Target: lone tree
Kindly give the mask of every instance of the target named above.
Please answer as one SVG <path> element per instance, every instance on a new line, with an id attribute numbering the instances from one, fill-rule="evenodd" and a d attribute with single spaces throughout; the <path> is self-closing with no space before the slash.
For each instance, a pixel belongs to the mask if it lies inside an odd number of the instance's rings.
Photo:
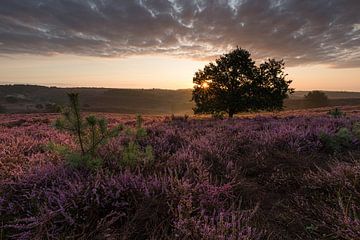
<path id="1" fill-rule="evenodd" d="M 309 107 L 323 107 L 328 105 L 328 99 L 327 95 L 324 92 L 316 90 L 310 92 L 304 96 L 306 106 Z"/>
<path id="2" fill-rule="evenodd" d="M 285 79 L 287 75 L 283 72 L 284 68 L 284 60 L 278 61 L 271 59 L 257 66 L 251 58 L 251 54 L 246 50 L 237 47 L 235 50 L 221 56 L 213 62 L 205 66 L 203 70 L 198 70 L 193 79 L 194 86 L 192 99 L 196 105 L 194 109 L 194 114 L 217 114 L 223 112 L 227 113 L 231 119 L 235 113 L 259 110 L 281 110 L 283 107 L 283 100 L 294 90 L 288 87 L 292 81 Z"/>

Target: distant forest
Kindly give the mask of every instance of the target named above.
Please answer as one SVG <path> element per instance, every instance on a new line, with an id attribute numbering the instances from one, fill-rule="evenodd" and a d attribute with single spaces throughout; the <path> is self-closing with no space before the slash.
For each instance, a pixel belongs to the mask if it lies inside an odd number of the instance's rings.
<path id="1" fill-rule="evenodd" d="M 192 114 L 192 108 L 195 104 L 191 101 L 192 93 L 191 89 L 174 90 L 152 89 L 120 89 L 98 88 L 67 88 L 49 87 L 30 85 L 0 85 L 0 112 L 13 113 L 38 112 L 54 112 L 58 106 L 66 104 L 67 100 L 66 93 L 71 92 L 76 92 L 80 94 L 81 98 L 81 107 L 83 111 L 98 112 L 110 112 L 128 114 Z M 360 105 L 360 92 L 347 92 L 323 91 L 329 97 L 328 106 Z M 309 92 L 305 91 L 297 91 L 289 97 L 291 98 L 285 100 L 285 109 L 289 110 L 306 108 L 304 96 Z"/>

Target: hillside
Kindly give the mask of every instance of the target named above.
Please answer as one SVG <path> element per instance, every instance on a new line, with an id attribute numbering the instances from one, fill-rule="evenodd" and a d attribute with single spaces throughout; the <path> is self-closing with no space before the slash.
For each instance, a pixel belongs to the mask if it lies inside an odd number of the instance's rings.
<path id="1" fill-rule="evenodd" d="M 35 112 L 50 112 L 54 111 L 56 105 L 62 105 L 67 101 L 66 92 L 78 92 L 81 96 L 82 101 L 81 103 L 83 110 L 87 111 L 98 112 L 125 113 L 132 114 L 138 113 L 143 114 L 191 114 L 193 105 L 191 99 L 192 89 L 175 90 L 153 89 L 120 89 L 98 88 L 67 88 L 49 87 L 29 85 L 0 85 L 0 112 L 16 113 Z M 360 105 L 360 92 L 338 92 L 324 91 L 330 99 L 329 106 L 351 105 Z M 296 91 L 289 99 L 285 100 L 285 108 L 289 110 L 305 108 L 303 97 L 308 91 Z"/>
<path id="2" fill-rule="evenodd" d="M 353 99 L 360 98 L 360 92 L 356 92 L 338 91 L 323 91 L 330 99 Z M 310 91 L 296 91 L 291 95 L 290 99 L 301 99 Z M 321 91 L 323 90 L 319 90 Z"/>
<path id="3" fill-rule="evenodd" d="M 0 87 L 0 104 L 7 109 L 7 112 L 34 112 L 43 111 L 55 104 L 62 105 L 67 101 L 66 92 L 78 92 L 81 96 L 82 101 L 81 104 L 83 109 L 87 111 L 102 112 L 127 113 L 156 114 L 164 114 L 177 113 L 182 114 L 187 113 L 191 113 L 192 106 L 191 99 L 191 90 L 172 90 L 150 89 L 117 89 L 95 88 L 63 88 L 25 85 L 4 85 Z"/>

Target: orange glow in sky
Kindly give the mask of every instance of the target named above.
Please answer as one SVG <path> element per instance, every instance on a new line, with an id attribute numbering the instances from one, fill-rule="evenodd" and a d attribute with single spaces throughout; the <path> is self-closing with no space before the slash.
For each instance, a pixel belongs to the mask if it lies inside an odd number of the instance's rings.
<path id="1" fill-rule="evenodd" d="M 8 57 L 0 56 L 0 84 L 34 84 L 50 86 L 69 87 L 81 86 L 90 87 L 131 88 L 153 88 L 174 89 L 193 88 L 192 77 L 197 70 L 202 68 L 209 62 L 203 61 L 197 61 L 190 59 L 155 55 L 120 58 L 108 58 L 65 55 L 42 56 L 28 55 L 12 55 Z M 298 90 L 310 90 L 314 89 L 329 90 L 337 90 L 360 91 L 360 68 L 332 68 L 328 66 L 318 65 L 310 66 L 288 67 L 284 71 L 289 74 L 288 78 L 293 80 L 292 87 Z"/>

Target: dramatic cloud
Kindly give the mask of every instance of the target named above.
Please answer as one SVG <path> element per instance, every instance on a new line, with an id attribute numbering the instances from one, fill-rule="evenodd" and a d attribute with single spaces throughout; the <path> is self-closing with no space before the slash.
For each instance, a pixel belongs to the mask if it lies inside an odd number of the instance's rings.
<path id="1" fill-rule="evenodd" d="M 330 64 L 336 67 L 360 67 L 360 0 L 203 0 L 44 0 L 1 0 L 0 9 L 0 54 L 26 53 L 48 55 L 62 53 L 69 54 L 112 57 L 148 54 L 163 54 L 200 59 L 210 59 L 236 46 L 248 49 L 259 59 L 269 57 L 284 58 L 289 65 L 312 64 Z"/>

